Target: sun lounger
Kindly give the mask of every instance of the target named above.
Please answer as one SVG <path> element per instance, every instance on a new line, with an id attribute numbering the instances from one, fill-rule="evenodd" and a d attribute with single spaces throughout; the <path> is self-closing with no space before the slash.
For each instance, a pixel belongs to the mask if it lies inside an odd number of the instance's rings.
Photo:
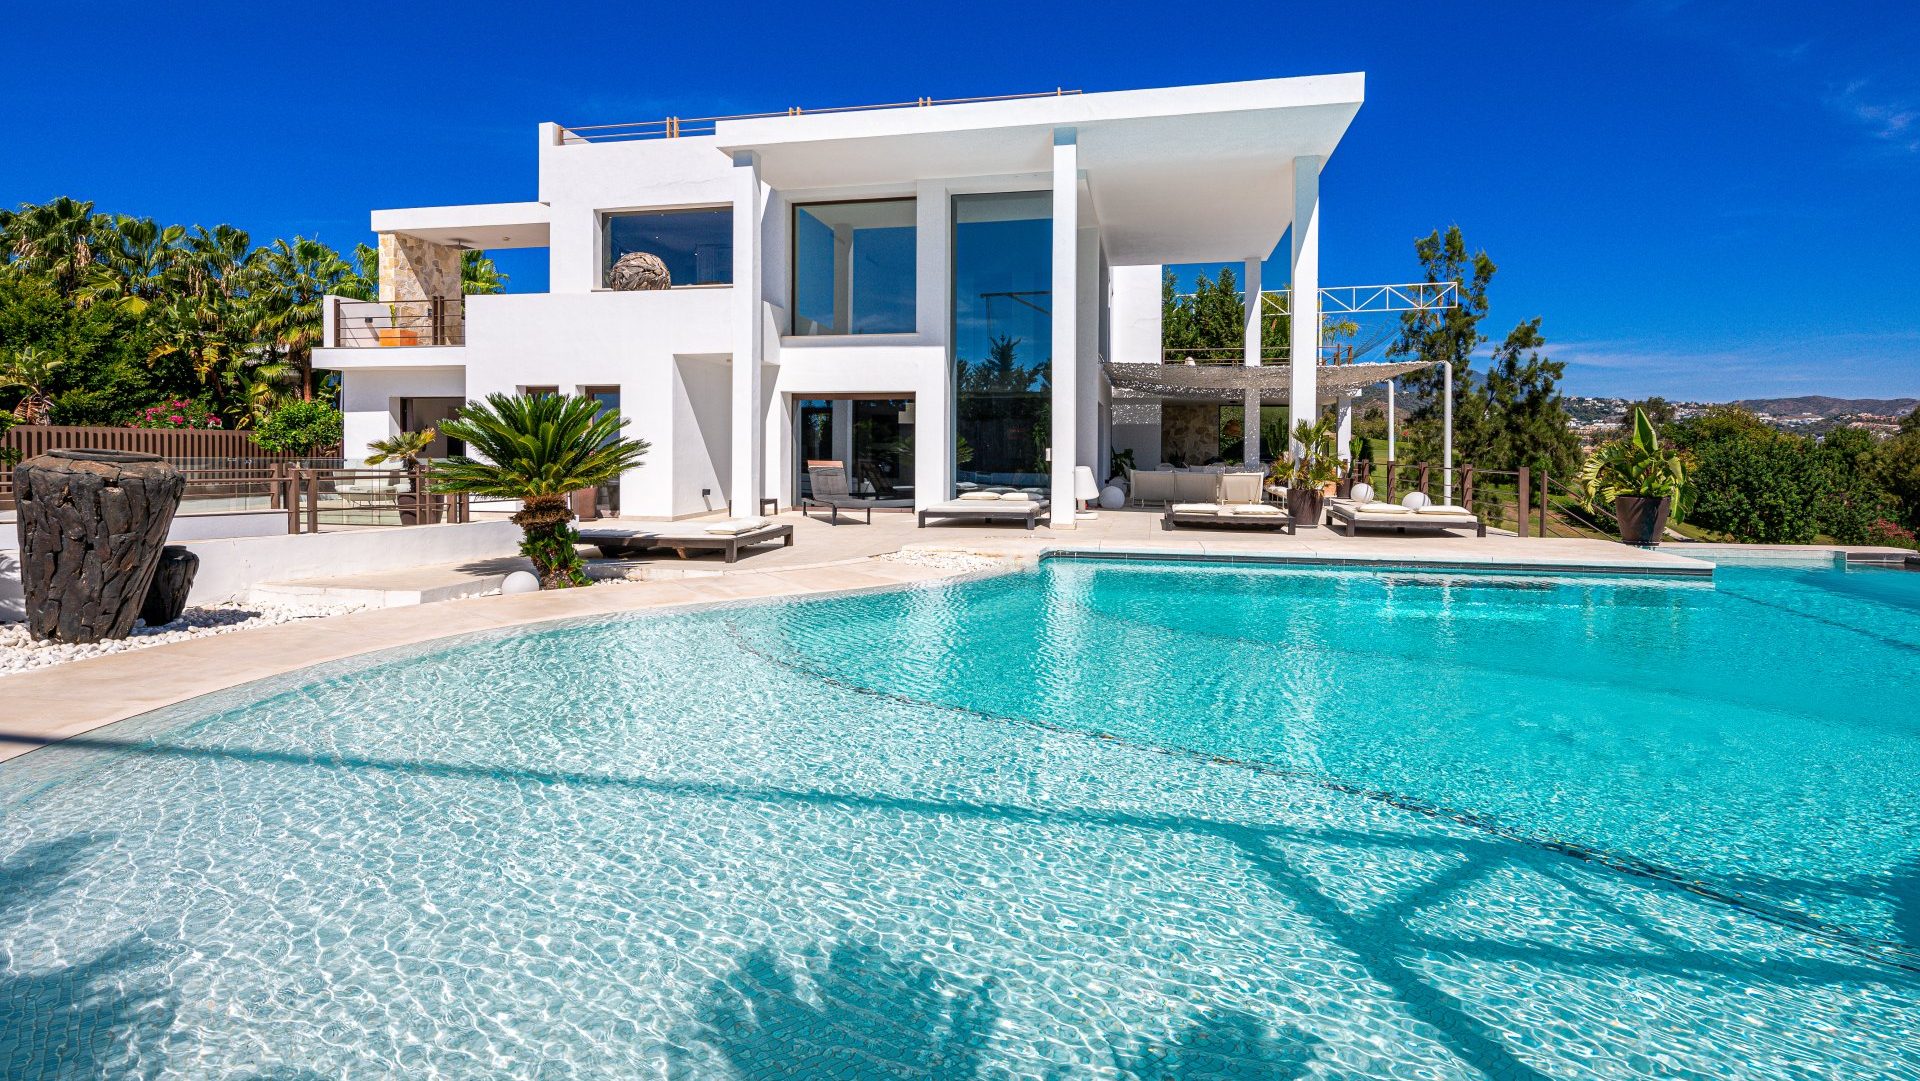
<path id="1" fill-rule="evenodd" d="M 866 524 L 871 524 L 872 509 L 881 501 L 852 495 L 845 468 L 836 463 L 809 466 L 808 471 L 810 494 L 801 497 L 800 505 L 803 515 L 808 515 L 808 507 L 820 507 L 829 510 L 829 524 L 837 526 L 841 510 L 864 512 Z M 902 501 L 897 505 L 910 506 L 910 502 Z"/>
<path id="2" fill-rule="evenodd" d="M 722 552 L 726 563 L 736 562 L 742 549 L 778 540 L 789 548 L 793 542 L 792 524 L 770 522 L 764 519 L 726 519 L 693 526 L 666 525 L 658 529 L 608 528 L 583 529 L 578 532 L 583 542 L 595 545 L 609 558 L 633 556 L 655 548 L 672 549 L 683 560 L 691 550 L 716 550 Z"/>
<path id="3" fill-rule="evenodd" d="M 1162 520 L 1163 530 L 1170 530 L 1179 525 L 1221 528 L 1282 530 L 1290 535 L 1295 532 L 1294 521 L 1285 509 L 1266 504 L 1225 505 L 1210 503 L 1182 503 L 1171 506 L 1164 514 Z"/>
<path id="4" fill-rule="evenodd" d="M 1399 531 L 1439 531 L 1454 528 L 1474 528 L 1478 537 L 1486 536 L 1485 523 L 1467 508 L 1454 505 L 1429 505 L 1415 509 L 1396 504 L 1335 499 L 1329 503 L 1328 514 L 1335 523 L 1342 525 L 1345 536 L 1355 536 L 1357 528 L 1384 528 Z"/>
<path id="5" fill-rule="evenodd" d="M 918 512 L 918 526 L 924 528 L 930 519 L 951 519 L 983 522 L 997 520 L 1021 519 L 1030 532 L 1050 508 L 1050 501 L 1043 498 L 1038 499 L 1018 493 L 999 494 L 982 492 L 974 492 L 953 500 L 931 506 Z"/>

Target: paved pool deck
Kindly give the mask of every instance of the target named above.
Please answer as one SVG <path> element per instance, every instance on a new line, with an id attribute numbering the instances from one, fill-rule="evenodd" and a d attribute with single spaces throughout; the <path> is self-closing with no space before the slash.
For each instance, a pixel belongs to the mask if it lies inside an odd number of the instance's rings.
<path id="1" fill-rule="evenodd" d="M 977 572 L 977 567 L 923 564 L 885 556 L 915 548 L 983 555 L 1016 567 L 1047 556 L 1210 559 L 1456 566 L 1482 569 L 1698 576 L 1711 573 L 1711 565 L 1668 549 L 1645 551 L 1602 541 L 1445 533 L 1427 535 L 1365 534 L 1351 539 L 1328 529 L 1303 530 L 1296 535 L 1224 530 L 1162 530 L 1158 511 L 1105 511 L 1072 530 L 1022 529 L 1018 524 L 915 527 L 912 515 L 876 513 L 872 524 L 831 525 L 790 512 L 779 517 L 795 525 L 794 546 L 761 548 L 728 566 L 712 555 L 680 560 L 666 552 L 639 568 L 647 579 L 566 591 L 474 597 L 440 603 L 368 610 L 144 648 L 0 677 L 0 761 L 92 729 L 211 692 L 330 661 L 464 633 L 621 612 L 660 611 L 718 603 L 894 588 Z"/>

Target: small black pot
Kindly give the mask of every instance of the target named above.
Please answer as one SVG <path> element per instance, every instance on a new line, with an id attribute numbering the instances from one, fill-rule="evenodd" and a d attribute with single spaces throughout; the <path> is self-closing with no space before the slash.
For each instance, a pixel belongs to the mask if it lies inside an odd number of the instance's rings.
<path id="1" fill-rule="evenodd" d="M 1657 547 L 1664 533 L 1671 506 L 1671 499 L 1667 497 L 1637 496 L 1617 496 L 1615 503 L 1616 518 L 1623 543 L 1643 547 Z"/>
<path id="2" fill-rule="evenodd" d="M 1288 510 L 1295 528 L 1308 528 L 1320 526 L 1323 517 L 1325 496 L 1323 488 L 1292 485 L 1288 487 Z"/>

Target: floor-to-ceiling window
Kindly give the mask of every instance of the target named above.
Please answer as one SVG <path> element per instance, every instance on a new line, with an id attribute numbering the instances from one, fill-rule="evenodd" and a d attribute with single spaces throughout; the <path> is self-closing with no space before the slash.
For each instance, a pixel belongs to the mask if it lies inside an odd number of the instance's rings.
<path id="1" fill-rule="evenodd" d="M 911 199 L 796 205 L 793 214 L 793 301 L 795 335 L 910 333 L 916 329 L 915 202 Z"/>
<path id="2" fill-rule="evenodd" d="M 1042 191 L 954 196 L 953 203 L 953 361 L 956 481 L 962 486 L 1045 486 L 1048 481 L 1047 451 L 1050 443 L 1051 295 L 1051 192 Z"/>

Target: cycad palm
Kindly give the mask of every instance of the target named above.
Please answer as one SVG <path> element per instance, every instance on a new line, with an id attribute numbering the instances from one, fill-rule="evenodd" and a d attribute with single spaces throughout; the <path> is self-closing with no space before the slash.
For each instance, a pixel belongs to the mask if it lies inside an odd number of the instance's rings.
<path id="1" fill-rule="evenodd" d="M 569 493 L 609 483 L 639 463 L 650 444 L 620 435 L 626 422 L 591 398 L 563 395 L 513 396 L 495 393 L 483 403 L 469 403 L 455 419 L 440 426 L 446 436 L 463 441 L 478 458 L 462 456 L 450 459 L 433 474 L 436 491 L 520 500 L 522 509 L 511 518 L 526 534 L 520 549 L 534 564 L 543 588 L 565 588 L 589 583 L 575 548 L 578 538 L 570 523 Z"/>

